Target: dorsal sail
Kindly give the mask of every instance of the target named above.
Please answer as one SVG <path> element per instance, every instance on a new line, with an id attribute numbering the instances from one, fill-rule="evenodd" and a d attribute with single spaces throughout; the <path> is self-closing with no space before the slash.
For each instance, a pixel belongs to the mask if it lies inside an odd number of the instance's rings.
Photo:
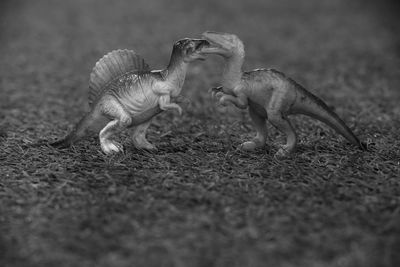
<path id="1" fill-rule="evenodd" d="M 123 49 L 125 50 L 116 50 L 112 51 L 101 58 L 95 65 L 90 75 L 89 88 L 89 98 L 88 96 L 89 105 L 92 106 L 110 83 L 116 79 L 128 73 L 143 72 L 150 71 L 149 67 L 143 59 L 136 53 L 132 50 Z"/>

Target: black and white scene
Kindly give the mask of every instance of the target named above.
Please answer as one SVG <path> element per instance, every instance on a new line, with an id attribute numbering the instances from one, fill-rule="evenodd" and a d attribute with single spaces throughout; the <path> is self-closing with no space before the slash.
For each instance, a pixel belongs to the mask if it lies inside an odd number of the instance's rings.
<path id="1" fill-rule="evenodd" d="M 230 0 L 117 0 L 1 0 L 0 5 L 0 266 L 9 267 L 368 267 L 398 267 L 400 261 L 400 4 L 393 0 Z"/>

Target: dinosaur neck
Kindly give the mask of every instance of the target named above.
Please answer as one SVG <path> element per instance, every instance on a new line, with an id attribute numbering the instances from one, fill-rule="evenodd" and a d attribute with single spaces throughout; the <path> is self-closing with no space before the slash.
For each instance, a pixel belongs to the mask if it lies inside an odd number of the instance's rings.
<path id="1" fill-rule="evenodd" d="M 241 82 L 242 74 L 242 66 L 244 61 L 244 57 L 239 55 L 235 55 L 230 58 L 226 60 L 225 65 L 223 72 L 223 76 L 222 83 L 223 87 L 228 89 L 232 89 L 236 86 Z"/>
<path id="2" fill-rule="evenodd" d="M 165 80 L 171 87 L 173 97 L 174 96 L 178 95 L 180 92 L 184 83 L 187 71 L 188 65 L 188 63 L 186 63 L 182 60 L 183 59 L 174 53 L 171 55 L 171 59 L 168 66 L 167 67 L 164 71 L 165 76 Z"/>

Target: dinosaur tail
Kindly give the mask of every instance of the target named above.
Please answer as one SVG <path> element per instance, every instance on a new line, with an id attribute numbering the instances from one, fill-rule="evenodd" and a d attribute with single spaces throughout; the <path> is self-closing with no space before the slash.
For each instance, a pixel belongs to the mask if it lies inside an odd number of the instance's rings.
<path id="1" fill-rule="evenodd" d="M 75 143 L 89 135 L 90 133 L 100 129 L 107 123 L 107 119 L 99 114 L 95 110 L 88 113 L 81 119 L 70 133 L 66 137 L 49 144 L 56 148 L 67 148 L 71 146 Z"/>
<path id="2" fill-rule="evenodd" d="M 291 109 L 296 113 L 303 114 L 319 120 L 323 122 L 332 128 L 344 137 L 351 143 L 358 147 L 362 150 L 367 150 L 366 144 L 361 142 L 352 131 L 338 115 L 321 100 L 321 99 L 309 92 L 299 85 L 298 85 L 296 90 L 298 95 L 296 100 Z"/>

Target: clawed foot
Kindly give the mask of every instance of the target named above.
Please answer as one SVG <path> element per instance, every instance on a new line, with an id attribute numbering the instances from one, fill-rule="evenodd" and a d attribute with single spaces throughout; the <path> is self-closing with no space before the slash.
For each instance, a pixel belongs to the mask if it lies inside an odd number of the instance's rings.
<path id="1" fill-rule="evenodd" d="M 148 145 L 144 145 L 136 148 L 150 151 L 156 151 L 158 150 L 157 147 L 151 144 L 146 144 Z"/>
<path id="2" fill-rule="evenodd" d="M 123 152 L 123 146 L 120 144 L 116 142 L 108 141 L 105 141 L 101 142 L 101 148 L 104 153 L 108 155 L 111 154 L 116 153 Z"/>
<path id="3" fill-rule="evenodd" d="M 251 141 L 247 141 L 243 143 L 239 146 L 240 149 L 246 151 L 253 151 L 257 148 L 263 147 L 265 144 L 257 140 L 253 140 Z"/>
<path id="4" fill-rule="evenodd" d="M 285 146 L 283 146 L 279 148 L 279 150 L 275 153 L 274 157 L 278 159 L 282 159 L 286 158 L 291 155 L 291 154 L 293 151 L 293 149 L 290 149 Z"/>
<path id="5" fill-rule="evenodd" d="M 253 151 L 255 150 L 257 146 L 255 142 L 252 141 L 248 141 L 243 143 L 238 147 L 242 150 L 247 151 Z"/>
<path id="6" fill-rule="evenodd" d="M 151 151 L 157 151 L 157 147 L 152 144 L 146 140 L 133 140 L 134 144 L 137 149 L 141 149 Z"/>

